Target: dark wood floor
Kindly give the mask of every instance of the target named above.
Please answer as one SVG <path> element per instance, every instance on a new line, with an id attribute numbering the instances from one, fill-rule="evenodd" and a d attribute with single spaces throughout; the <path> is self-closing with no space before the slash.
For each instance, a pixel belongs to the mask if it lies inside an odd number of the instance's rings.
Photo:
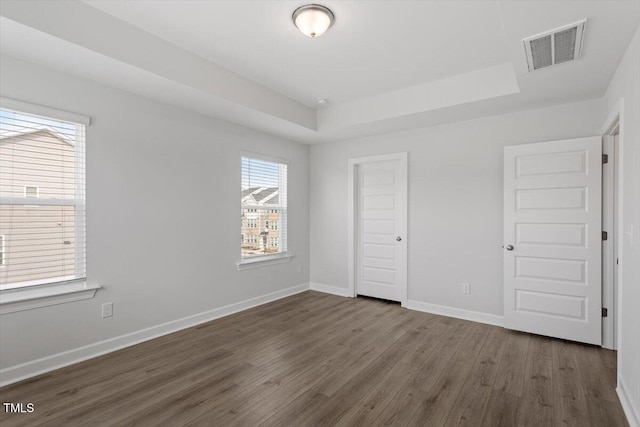
<path id="1" fill-rule="evenodd" d="M 493 426 L 533 426 L 627 426 L 615 392 L 615 353 L 595 347 L 505 330 L 501 328 L 403 309 L 398 305 L 370 299 L 349 299 L 309 291 L 27 380 L 0 389 L 1 402 L 34 402 L 34 414 L 0 414 L 2 427 L 22 425 L 73 426 L 156 426 L 276 426 L 337 425 L 341 426 L 406 425 L 448 426 L 470 425 Z"/>

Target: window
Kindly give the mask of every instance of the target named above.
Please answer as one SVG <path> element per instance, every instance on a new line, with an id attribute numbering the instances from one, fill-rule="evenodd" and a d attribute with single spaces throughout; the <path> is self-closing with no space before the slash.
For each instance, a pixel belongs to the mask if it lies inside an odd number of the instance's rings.
<path id="1" fill-rule="evenodd" d="M 39 196 L 39 188 L 36 186 L 25 186 L 24 189 L 24 197 L 29 198 L 38 198 Z"/>
<path id="2" fill-rule="evenodd" d="M 0 111 L 0 156 L 2 163 L 0 170 L 0 224 L 2 268 L 0 272 L 0 290 L 22 288 L 85 278 L 85 123 L 64 120 L 53 110 L 41 107 L 39 111 L 50 112 L 52 116 L 34 114 L 18 109 L 4 108 L 5 102 Z M 67 113 L 70 119 L 76 118 Z"/>
<path id="3" fill-rule="evenodd" d="M 242 216 L 246 221 L 243 225 L 242 234 L 252 233 L 247 241 L 241 245 L 241 258 L 246 259 L 269 255 L 286 254 L 287 188 L 287 164 L 282 161 L 251 155 L 243 156 L 241 160 L 242 166 L 241 206 Z"/>
<path id="4" fill-rule="evenodd" d="M 258 243 L 259 240 L 257 235 L 248 235 L 243 237 L 243 244 L 249 244 L 254 245 Z M 258 249 L 260 248 L 256 248 L 254 249 Z"/>

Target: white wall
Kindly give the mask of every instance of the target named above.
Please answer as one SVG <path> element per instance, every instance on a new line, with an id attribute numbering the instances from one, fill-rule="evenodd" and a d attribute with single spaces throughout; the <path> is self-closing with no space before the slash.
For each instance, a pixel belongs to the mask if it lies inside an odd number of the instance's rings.
<path id="1" fill-rule="evenodd" d="M 623 232 L 629 232 L 633 227 L 633 241 L 626 233 L 622 239 L 622 286 L 620 290 L 620 306 L 621 320 L 619 324 L 619 356 L 618 371 L 621 400 L 627 399 L 628 404 L 627 411 L 628 418 L 635 417 L 635 425 L 640 425 L 640 28 L 636 33 L 606 92 L 605 99 L 605 116 L 614 110 L 615 105 L 623 98 L 624 112 L 622 125 L 620 130 L 622 139 L 622 178 L 624 190 L 622 196 Z M 604 116 L 600 122 L 606 121 Z"/>
<path id="2" fill-rule="evenodd" d="M 311 149 L 311 282 L 345 289 L 348 285 L 347 222 L 347 158 L 406 151 L 409 159 L 408 296 L 409 301 L 440 305 L 502 316 L 502 286 L 503 146 L 507 145 L 597 135 L 601 124 L 601 100 L 595 100 L 444 125 L 330 144 L 314 145 Z M 471 283 L 471 295 L 463 295 L 460 288 L 463 282 Z"/>
<path id="3" fill-rule="evenodd" d="M 4 315 L 0 318 L 0 365 L 3 369 L 72 349 L 308 282 L 309 260 L 308 168 L 309 150 L 307 146 L 206 117 L 73 77 L 56 73 L 6 57 L 1 57 L 0 91 L 3 96 L 91 116 L 93 123 L 87 130 L 87 261 L 88 281 L 104 286 L 93 299 Z M 235 264 L 239 257 L 240 231 L 240 150 L 255 151 L 290 160 L 289 175 L 289 249 L 296 257 L 289 263 L 238 272 Z M 100 305 L 108 301 L 114 302 L 114 317 L 102 320 Z M 303 273 L 298 273 L 298 264 L 303 264 Z"/>

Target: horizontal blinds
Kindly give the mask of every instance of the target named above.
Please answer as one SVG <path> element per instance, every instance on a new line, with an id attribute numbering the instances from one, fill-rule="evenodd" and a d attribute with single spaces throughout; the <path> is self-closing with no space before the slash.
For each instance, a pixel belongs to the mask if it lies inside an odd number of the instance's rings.
<path id="1" fill-rule="evenodd" d="M 0 290 L 84 278 L 86 269 L 85 208 L 85 125 L 8 109 L 0 109 L 0 244 Z"/>
<path id="2" fill-rule="evenodd" d="M 287 163 L 242 156 L 241 213 L 242 222 L 241 229 L 241 248 L 242 258 L 247 258 L 287 252 Z"/>

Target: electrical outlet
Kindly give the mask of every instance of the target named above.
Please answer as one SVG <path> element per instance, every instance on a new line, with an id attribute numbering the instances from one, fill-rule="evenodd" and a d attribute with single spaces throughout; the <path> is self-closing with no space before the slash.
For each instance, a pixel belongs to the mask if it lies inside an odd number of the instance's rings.
<path id="1" fill-rule="evenodd" d="M 302 273 L 303 271 L 303 266 L 304 265 L 300 264 L 298 266 L 298 273 Z"/>
<path id="2" fill-rule="evenodd" d="M 470 284 L 468 283 L 463 283 L 462 286 L 462 290 L 463 294 L 470 294 Z"/>
<path id="3" fill-rule="evenodd" d="M 102 318 L 106 318 L 114 316 L 113 315 L 113 303 L 111 302 L 107 303 L 102 304 Z"/>

